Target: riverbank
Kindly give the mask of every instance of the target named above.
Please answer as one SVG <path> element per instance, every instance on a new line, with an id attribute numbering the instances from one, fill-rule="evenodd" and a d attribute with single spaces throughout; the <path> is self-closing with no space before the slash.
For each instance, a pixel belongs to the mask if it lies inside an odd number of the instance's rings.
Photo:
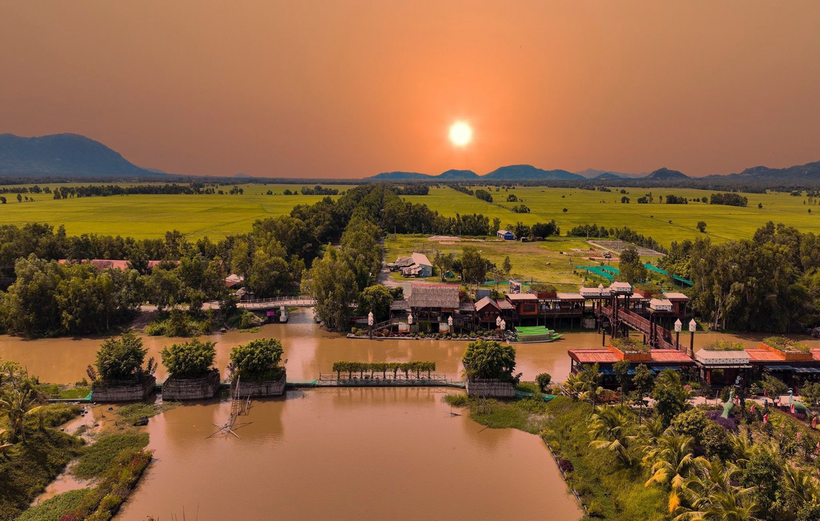
<path id="1" fill-rule="evenodd" d="M 12 515 L 0 508 L 0 520 L 39 521 L 55 521 L 63 519 L 107 520 L 114 516 L 136 486 L 152 459 L 152 452 L 145 449 L 149 440 L 147 432 L 132 426 L 136 417 L 151 416 L 168 408 L 139 403 L 123 406 L 103 406 L 83 408 L 61 404 L 44 406 L 44 409 L 64 410 L 70 408 L 73 415 L 78 417 L 51 429 L 50 438 L 58 437 L 64 442 L 52 450 L 42 434 L 32 443 L 25 443 L 40 456 L 25 465 L 27 475 L 39 476 L 35 486 L 29 487 L 26 495 L 17 490 L 14 496 L 17 501 L 17 513 Z M 12 483 L 28 483 L 25 476 L 14 476 Z M 43 458 L 44 448 L 48 450 L 49 458 Z"/>

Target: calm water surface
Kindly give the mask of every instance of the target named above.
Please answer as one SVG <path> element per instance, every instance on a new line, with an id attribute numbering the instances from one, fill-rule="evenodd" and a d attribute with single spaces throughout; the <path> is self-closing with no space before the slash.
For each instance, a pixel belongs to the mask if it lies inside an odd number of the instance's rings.
<path id="1" fill-rule="evenodd" d="M 217 357 L 216 362 L 225 379 L 230 350 L 235 346 L 256 338 L 271 337 L 279 339 L 284 347 L 289 379 L 315 379 L 319 372 L 331 372 L 332 364 L 340 360 L 365 361 L 392 361 L 431 360 L 437 362 L 437 372 L 445 373 L 453 379 L 461 379 L 460 361 L 467 344 L 461 341 L 419 340 L 355 340 L 324 331 L 314 323 L 309 312 L 292 314 L 290 323 L 264 325 L 258 333 L 243 333 L 235 331 L 201 337 L 216 342 Z M 0 334 L 0 359 L 17 361 L 25 365 L 31 374 L 39 376 L 42 382 L 70 384 L 86 378 L 86 366 L 94 363 L 95 354 L 103 339 L 73 339 L 69 338 L 28 340 Z M 566 349 L 597 348 L 601 347 L 601 336 L 591 332 L 570 332 L 560 341 L 543 344 L 516 344 L 517 356 L 517 371 L 523 373 L 523 380 L 533 380 L 538 373 L 547 372 L 557 381 L 564 381 L 570 369 L 570 361 Z M 715 339 L 726 339 L 744 342 L 750 347 L 757 347 L 764 334 L 733 335 L 716 333 L 697 333 L 695 337 L 696 349 Z M 143 340 L 151 356 L 160 361 L 160 350 L 166 346 L 187 339 L 145 336 Z M 820 341 L 805 337 L 800 340 L 820 349 Z M 156 374 L 160 382 L 167 376 L 161 364 Z M 681 344 L 688 345 L 689 333 L 682 333 Z"/>
<path id="2" fill-rule="evenodd" d="M 450 408 L 441 402 L 445 389 L 320 389 L 288 392 L 287 398 L 257 402 L 236 432 L 242 437 L 206 438 L 229 416 L 229 402 L 180 406 L 152 419 L 148 427 L 156 459 L 118 519 L 143 520 L 149 515 L 163 519 L 183 516 L 199 520 L 297 518 L 334 519 L 579 519 L 580 511 L 567 490 L 549 453 L 538 437 L 514 430 L 488 430 L 464 417 L 450 417 Z M 265 326 L 257 333 L 230 332 L 206 337 L 217 342 L 217 364 L 224 375 L 231 347 L 258 337 L 275 337 L 283 342 L 289 379 L 313 379 L 321 372 L 328 372 L 337 360 L 376 361 L 435 360 L 441 373 L 460 378 L 460 361 L 467 343 L 429 340 L 352 340 L 320 330 L 308 312 L 294 314 L 290 324 Z M 19 361 L 44 382 L 73 383 L 85 377 L 85 368 L 93 362 L 101 339 L 46 339 L 30 341 L 0 335 L 0 359 Z M 518 369 L 527 381 L 546 371 L 556 380 L 566 379 L 570 366 L 566 349 L 601 347 L 599 334 L 567 333 L 562 342 L 516 345 Z M 764 335 L 733 335 L 700 333 L 695 336 L 696 349 L 715 339 L 738 340 L 755 347 Z M 143 337 L 150 356 L 160 359 L 159 350 L 181 339 Z M 57 482 L 51 493 L 76 486 Z M 160 381 L 167 377 L 161 365 L 157 374 Z M 688 333 L 682 334 L 681 344 L 688 344 Z M 92 415 L 106 414 L 99 406 Z M 820 341 L 812 340 L 811 347 L 820 347 Z"/>
<path id="3" fill-rule="evenodd" d="M 256 402 L 236 432 L 242 439 L 226 436 L 205 439 L 229 416 L 230 403 L 181 406 L 152 419 L 147 427 L 156 458 L 118 519 L 141 521 L 149 515 L 163 519 L 182 518 L 183 509 L 188 519 L 224 519 L 307 519 L 374 520 L 468 519 L 479 520 L 526 519 L 578 520 L 581 514 L 574 498 L 566 493 L 566 487 L 549 452 L 537 436 L 510 429 L 486 429 L 465 417 L 451 417 L 441 398 L 446 391 L 433 389 L 323 389 L 292 391 L 283 399 Z"/>

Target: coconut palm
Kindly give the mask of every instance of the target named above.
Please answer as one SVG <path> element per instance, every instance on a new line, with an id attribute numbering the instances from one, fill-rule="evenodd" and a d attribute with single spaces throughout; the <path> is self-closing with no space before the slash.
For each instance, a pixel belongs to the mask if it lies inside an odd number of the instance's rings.
<path id="1" fill-rule="evenodd" d="M 6 388 L 0 396 L 0 410 L 4 410 L 7 416 L 10 429 L 9 438 L 11 443 L 15 443 L 19 439 L 25 442 L 25 435 L 24 420 L 26 415 L 35 405 L 35 396 L 31 388 L 23 386 L 19 387 Z"/>
<path id="2" fill-rule="evenodd" d="M 810 474 L 804 471 L 795 468 L 790 465 L 786 464 L 783 469 L 784 483 L 785 488 L 791 503 L 798 507 L 807 504 L 820 497 L 820 492 L 815 482 Z"/>
<path id="3" fill-rule="evenodd" d="M 675 489 L 680 488 L 697 461 L 693 451 L 694 441 L 692 437 L 678 434 L 668 434 L 658 438 L 655 445 L 647 452 L 643 459 L 644 464 L 649 467 L 652 474 L 645 484 L 647 488 L 653 484 L 668 485 Z"/>
<path id="4" fill-rule="evenodd" d="M 716 459 L 711 461 L 699 457 L 689 477 L 684 481 L 676 497 L 670 497 L 670 511 L 678 515 L 672 521 L 686 521 L 690 520 L 707 521 L 758 521 L 756 514 L 759 508 L 753 499 L 754 487 L 745 488 L 734 485 L 740 473 L 740 469 L 730 462 L 724 463 Z"/>
<path id="5" fill-rule="evenodd" d="M 597 362 L 596 364 L 584 366 L 582 370 L 578 375 L 578 380 L 581 393 L 580 398 L 588 400 L 592 403 L 593 411 L 595 411 L 597 401 L 603 393 L 603 389 L 600 385 L 601 376 Z"/>
<path id="6" fill-rule="evenodd" d="M 591 422 L 588 428 L 591 438 L 590 447 L 597 449 L 603 449 L 611 451 L 627 466 L 632 466 L 633 458 L 630 450 L 635 437 L 631 432 L 631 422 L 624 410 L 619 407 L 605 407 L 591 417 Z"/>

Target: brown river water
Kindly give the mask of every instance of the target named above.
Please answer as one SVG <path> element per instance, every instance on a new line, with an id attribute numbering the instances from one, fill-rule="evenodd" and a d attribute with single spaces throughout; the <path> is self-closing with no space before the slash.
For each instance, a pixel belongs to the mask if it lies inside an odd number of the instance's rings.
<path id="1" fill-rule="evenodd" d="M 207 438 L 230 415 L 229 401 L 179 406 L 152 419 L 147 427 L 156 459 L 117 519 L 143 520 L 147 517 L 202 519 L 466 519 L 579 519 L 581 510 L 567 489 L 548 451 L 538 437 L 515 430 L 487 430 L 464 416 L 450 416 L 450 408 L 440 400 L 450 390 L 429 388 L 318 389 L 289 391 L 286 398 L 256 402 L 236 430 L 241 439 L 230 436 Z M 259 337 L 276 337 L 283 342 L 289 379 L 313 379 L 321 372 L 328 372 L 337 360 L 374 361 L 435 360 L 439 372 L 460 380 L 460 360 L 467 342 L 423 340 L 354 340 L 320 330 L 307 312 L 293 314 L 288 325 L 266 325 L 257 333 L 230 332 L 206 337 L 217 342 L 217 363 L 224 376 L 231 347 Z M 30 341 L 0 335 L 0 359 L 19 361 L 44 382 L 72 383 L 84 378 L 86 365 L 92 364 L 101 339 L 46 339 Z M 518 370 L 529 381 L 542 371 L 552 374 L 554 380 L 564 380 L 570 370 L 567 348 L 597 348 L 602 344 L 599 334 L 577 332 L 556 343 L 516 345 Z M 696 348 L 716 338 L 740 340 L 754 347 L 764 335 L 739 336 L 701 333 L 695 336 Z M 150 355 L 159 359 L 160 349 L 181 339 L 144 337 Z M 78 486 L 70 477 L 54 483 L 46 496 Z M 93 417 L 106 413 L 103 407 L 94 407 Z M 161 365 L 156 375 L 161 382 L 166 376 Z M 688 344 L 688 332 L 680 340 Z"/>

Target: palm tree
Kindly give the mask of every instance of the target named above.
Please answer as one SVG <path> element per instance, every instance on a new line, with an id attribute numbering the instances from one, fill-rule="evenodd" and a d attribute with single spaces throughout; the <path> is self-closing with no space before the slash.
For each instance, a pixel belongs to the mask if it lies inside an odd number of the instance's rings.
<path id="1" fill-rule="evenodd" d="M 734 485 L 740 473 L 740 469 L 730 462 L 722 463 L 717 459 L 710 461 L 698 457 L 693 471 L 680 488 L 680 496 L 674 501 L 670 496 L 670 511 L 678 514 L 672 521 L 686 521 L 690 520 L 709 521 L 760 521 L 756 514 L 759 508 L 753 499 L 754 487 L 744 488 Z"/>
<path id="2" fill-rule="evenodd" d="M 650 466 L 651 477 L 645 482 L 645 487 L 657 484 L 670 487 L 669 507 L 672 512 L 680 503 L 680 489 L 693 468 L 701 461 L 693 455 L 694 438 L 688 436 L 676 434 L 670 434 L 658 437 L 652 447 L 643 459 L 643 464 Z"/>
<path id="3" fill-rule="evenodd" d="M 594 411 L 596 407 L 596 402 L 603 392 L 603 388 L 599 386 L 601 376 L 597 362 L 596 364 L 590 365 L 586 365 L 578 375 L 578 379 L 582 393 L 582 398 L 590 400 Z"/>
<path id="4" fill-rule="evenodd" d="M 790 465 L 786 464 L 783 471 L 783 475 L 785 479 L 785 488 L 787 493 L 791 500 L 791 503 L 798 507 L 807 504 L 820 497 L 820 492 L 814 480 L 810 474 L 804 471 L 795 468 Z"/>
<path id="5" fill-rule="evenodd" d="M 10 429 L 10 442 L 15 444 L 18 439 L 25 441 L 25 435 L 24 420 L 25 416 L 35 403 L 34 397 L 31 388 L 21 386 L 6 389 L 0 397 L 0 409 L 6 412 Z"/>
<path id="6" fill-rule="evenodd" d="M 630 432 L 631 421 L 622 409 L 614 407 L 605 407 L 591 417 L 591 422 L 588 428 L 592 439 L 589 445 L 595 449 L 603 449 L 611 451 L 627 466 L 632 466 L 633 460 L 630 449 L 635 436 Z"/>

